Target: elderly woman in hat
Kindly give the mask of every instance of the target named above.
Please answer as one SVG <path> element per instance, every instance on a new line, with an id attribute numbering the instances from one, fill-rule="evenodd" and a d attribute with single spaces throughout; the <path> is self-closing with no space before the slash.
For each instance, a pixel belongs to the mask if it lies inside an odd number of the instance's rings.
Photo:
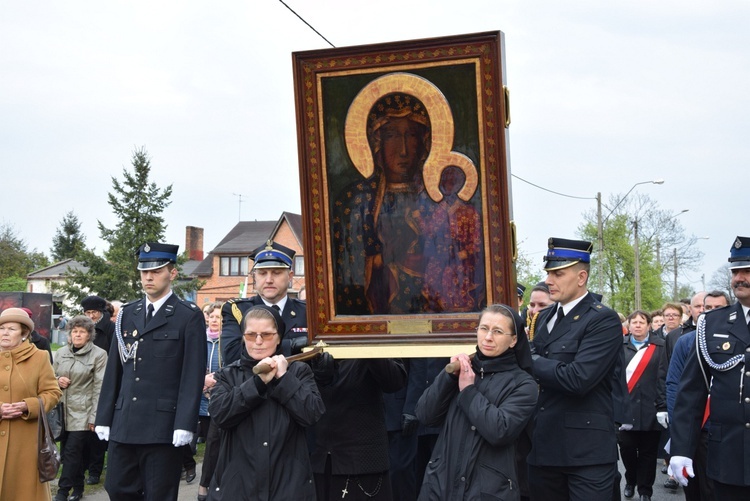
<path id="1" fill-rule="evenodd" d="M 49 484 L 40 482 L 37 469 L 38 451 L 37 443 L 38 421 L 41 412 L 49 412 L 57 403 L 61 394 L 46 352 L 39 350 L 28 341 L 35 325 L 26 312 L 19 308 L 8 308 L 0 314 L 0 369 L 0 492 L 3 500 L 51 500 Z M 42 409 L 38 398 L 42 398 Z"/>
<path id="2" fill-rule="evenodd" d="M 94 322 L 85 315 L 75 317 L 68 322 L 68 343 L 57 351 L 53 367 L 60 386 L 63 390 L 64 420 L 67 436 L 62 450 L 63 466 L 55 501 L 78 501 L 83 496 L 84 486 L 85 452 L 87 445 L 95 439 L 94 426 L 96 412 L 107 360 L 107 353 L 93 343 L 96 335 Z M 73 494 L 68 498 L 68 493 L 72 488 Z"/>
<path id="3" fill-rule="evenodd" d="M 515 310 L 505 305 L 496 304 L 487 307 L 481 312 L 477 329 L 477 349 L 472 358 L 463 353 L 451 358 L 452 372 L 442 372 L 419 400 L 415 411 L 421 424 L 428 426 L 441 426 L 441 431 L 427 467 L 419 496 L 419 500 L 460 499 L 471 500 L 485 498 L 515 500 L 520 499 L 516 470 L 515 443 L 533 414 L 537 399 L 537 386 L 530 374 L 531 358 L 522 320 Z"/>
<path id="4" fill-rule="evenodd" d="M 290 364 L 281 353 L 281 340 L 286 326 L 278 311 L 265 305 L 256 305 L 247 311 L 242 322 L 244 348 L 239 359 L 215 373 L 217 382 L 212 391 L 209 412 L 221 431 L 221 443 L 218 461 L 207 499 L 229 501 L 290 499 L 311 501 L 315 499 L 315 490 L 304 428 L 316 423 L 324 411 L 324 405 L 310 367 L 300 362 Z M 270 366 L 270 372 L 254 375 L 253 368 L 260 363 Z"/>

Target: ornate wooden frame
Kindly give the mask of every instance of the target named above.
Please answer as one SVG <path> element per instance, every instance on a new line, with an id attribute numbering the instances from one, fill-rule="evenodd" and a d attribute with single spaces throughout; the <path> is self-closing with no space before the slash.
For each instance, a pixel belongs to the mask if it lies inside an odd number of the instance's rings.
<path id="1" fill-rule="evenodd" d="M 510 175 L 508 145 L 509 114 L 505 82 L 503 34 L 498 31 L 439 38 L 293 53 L 293 59 L 306 271 L 308 322 L 311 341 L 323 341 L 330 344 L 417 344 L 474 343 L 479 310 L 486 304 L 498 303 L 515 304 L 515 237 L 511 219 Z M 421 94 L 430 111 L 433 151 L 438 143 L 450 142 L 441 157 L 436 153 L 426 162 L 437 162 L 438 184 L 441 165 L 458 166 L 466 175 L 464 187 L 457 195 L 475 207 L 481 216 L 483 277 L 484 302 L 472 311 L 405 314 L 340 314 L 334 301 L 333 246 L 337 237 L 332 232 L 332 206 L 335 198 L 347 181 L 366 178 L 372 171 L 372 155 L 364 144 L 364 156 L 355 161 L 356 149 L 346 147 L 351 127 L 363 126 L 373 99 L 395 90 Z M 425 189 L 434 201 L 443 195 L 425 173 Z M 440 132 L 446 119 L 446 104 L 452 130 Z"/>

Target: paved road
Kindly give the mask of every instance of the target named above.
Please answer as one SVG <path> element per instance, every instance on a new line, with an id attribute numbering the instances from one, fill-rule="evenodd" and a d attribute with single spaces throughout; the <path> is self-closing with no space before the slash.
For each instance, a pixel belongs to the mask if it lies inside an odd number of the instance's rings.
<path id="1" fill-rule="evenodd" d="M 681 488 L 675 491 L 670 490 L 663 487 L 664 481 L 668 477 L 657 470 L 656 479 L 652 501 L 680 501 L 684 499 L 684 495 Z M 179 501 L 194 501 L 197 499 L 198 487 L 198 482 L 200 478 L 202 464 L 199 463 L 197 467 L 197 476 L 195 481 L 188 485 L 184 480 L 180 483 Z M 103 488 L 95 493 L 84 495 L 84 501 L 108 501 L 109 498 Z M 620 462 L 620 471 L 624 476 L 624 471 Z M 638 501 L 639 497 L 637 493 L 633 500 Z M 624 477 L 621 486 L 621 490 L 624 486 Z M 628 501 L 623 497 L 623 501 Z"/>
<path id="2" fill-rule="evenodd" d="M 198 463 L 196 470 L 197 474 L 196 479 L 191 484 L 187 484 L 184 480 L 181 480 L 178 501 L 197 501 L 198 485 L 201 474 L 202 463 Z M 100 484 L 97 491 L 92 493 L 86 492 L 83 498 L 86 501 L 108 501 L 109 497 L 101 484 Z M 56 490 L 56 486 L 52 486 L 53 496 Z"/>

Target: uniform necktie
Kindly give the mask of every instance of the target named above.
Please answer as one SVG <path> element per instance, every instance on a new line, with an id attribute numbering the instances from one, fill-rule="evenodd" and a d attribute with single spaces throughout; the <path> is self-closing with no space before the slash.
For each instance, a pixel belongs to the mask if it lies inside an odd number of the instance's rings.
<path id="1" fill-rule="evenodd" d="M 558 309 L 557 316 L 554 324 L 552 329 L 556 328 L 561 322 L 565 316 L 564 311 L 562 306 L 561 305 Z"/>
<path id="2" fill-rule="evenodd" d="M 273 306 L 272 304 L 272 309 L 273 307 L 276 311 L 280 313 L 281 311 L 280 307 L 276 304 L 274 304 Z"/>
<path id="3" fill-rule="evenodd" d="M 154 308 L 153 304 L 149 304 L 147 308 L 146 322 L 146 326 L 151 321 L 154 315 Z"/>

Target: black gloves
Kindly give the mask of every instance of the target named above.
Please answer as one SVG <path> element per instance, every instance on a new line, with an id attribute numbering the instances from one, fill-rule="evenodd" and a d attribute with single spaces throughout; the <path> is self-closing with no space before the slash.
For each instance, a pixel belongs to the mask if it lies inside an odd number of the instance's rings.
<path id="1" fill-rule="evenodd" d="M 301 336 L 299 337 L 295 337 L 290 339 L 290 354 L 293 355 L 297 354 L 302 353 L 302 349 L 306 346 L 308 341 L 306 336 Z"/>
<path id="2" fill-rule="evenodd" d="M 334 360 L 331 354 L 326 352 L 324 352 L 312 359 L 310 365 L 316 380 L 319 384 L 325 385 L 329 384 L 333 381 L 335 373 L 335 365 Z"/>
<path id="3" fill-rule="evenodd" d="M 414 434 L 418 428 L 419 422 L 418 418 L 416 416 L 409 414 L 402 414 L 402 436 L 410 436 Z"/>

